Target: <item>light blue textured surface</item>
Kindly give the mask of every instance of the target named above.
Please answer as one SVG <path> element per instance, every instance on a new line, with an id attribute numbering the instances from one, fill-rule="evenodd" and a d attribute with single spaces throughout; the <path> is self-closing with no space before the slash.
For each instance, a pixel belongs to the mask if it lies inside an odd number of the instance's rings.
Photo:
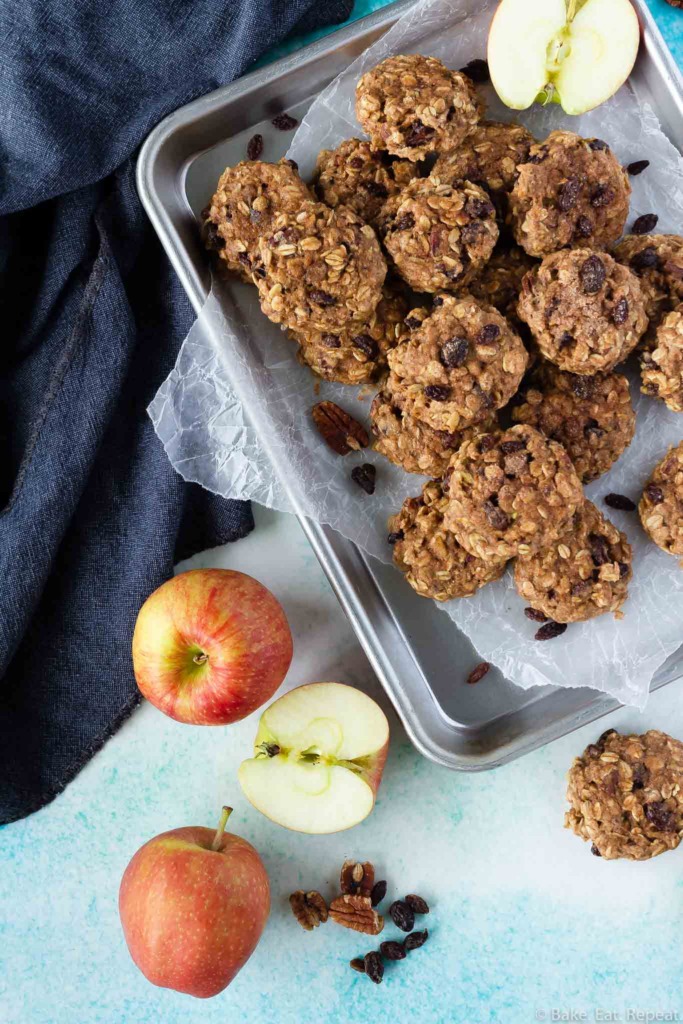
<path id="1" fill-rule="evenodd" d="M 644 864 L 607 863 L 591 856 L 587 845 L 563 830 L 564 776 L 573 756 L 607 726 L 601 721 L 494 773 L 467 776 L 446 771 L 422 759 L 406 741 L 296 522 L 288 517 L 259 512 L 259 530 L 238 545 L 202 556 L 193 563 L 233 566 L 261 578 L 282 600 L 295 633 L 296 656 L 286 686 L 325 677 L 360 685 L 378 697 L 392 719 L 392 746 L 378 801 L 372 817 L 352 832 L 330 837 L 301 837 L 271 824 L 246 804 L 235 781 L 236 767 L 250 749 L 257 716 L 225 730 L 181 727 L 145 705 L 56 802 L 37 815 L 0 830 L 0 1024 L 236 1024 L 299 1024 L 305 1020 L 351 1024 L 469 1024 L 564 1019 L 559 1013 L 584 1012 L 587 1020 L 628 1020 L 628 1009 L 683 1020 L 680 937 L 683 926 L 683 850 Z M 274 907 L 263 939 L 252 959 L 227 992 L 206 1004 L 151 987 L 131 964 L 119 929 L 116 902 L 119 879 L 131 855 L 151 835 L 183 824 L 213 824 L 224 801 L 236 807 L 231 825 L 261 851 L 271 878 Z M 372 948 L 372 942 L 329 924 L 308 935 L 291 919 L 286 896 L 301 885 L 333 896 L 338 865 L 350 856 L 373 860 L 395 896 L 417 890 L 433 904 L 429 944 L 389 970 L 379 988 L 349 970 L 345 961 Z M 608 725 L 637 732 L 660 726 L 683 738 L 681 687 L 674 684 L 654 696 L 644 714 L 623 710 L 610 717 Z M 677 58 L 683 60 L 683 12 L 655 0 L 650 3 Z M 358 2 L 357 17 L 382 4 Z"/>

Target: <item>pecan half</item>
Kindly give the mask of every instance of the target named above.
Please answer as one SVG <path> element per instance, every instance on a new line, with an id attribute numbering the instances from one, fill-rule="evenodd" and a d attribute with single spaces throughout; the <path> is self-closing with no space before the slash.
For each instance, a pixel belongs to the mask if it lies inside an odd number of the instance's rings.
<path id="1" fill-rule="evenodd" d="M 370 897 L 366 896 L 350 894 L 342 894 L 330 903 L 329 915 L 334 922 L 344 927 L 367 934 L 376 935 L 380 933 L 384 926 L 384 919 L 372 907 Z"/>
<path id="2" fill-rule="evenodd" d="M 342 894 L 359 894 L 363 896 L 371 896 L 374 884 L 374 866 L 368 862 L 363 863 L 352 860 L 346 860 L 342 866 L 340 874 L 340 889 Z"/>
<path id="3" fill-rule="evenodd" d="M 368 433 L 362 425 L 332 401 L 324 401 L 312 406 L 312 418 L 319 432 L 329 447 L 338 454 L 343 456 L 352 451 L 358 451 L 367 447 L 369 443 Z"/>
<path id="4" fill-rule="evenodd" d="M 310 931 L 328 920 L 328 909 L 324 899 L 317 891 L 306 892 L 299 890 L 290 895 L 289 900 L 292 911 L 298 922 L 305 930 Z"/>

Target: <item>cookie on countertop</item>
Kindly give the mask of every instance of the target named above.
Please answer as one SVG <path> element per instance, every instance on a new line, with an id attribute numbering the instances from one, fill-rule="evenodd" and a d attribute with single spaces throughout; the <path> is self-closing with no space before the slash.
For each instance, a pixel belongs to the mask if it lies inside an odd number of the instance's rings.
<path id="1" fill-rule="evenodd" d="M 376 309 L 366 322 L 353 322 L 337 334 L 304 327 L 296 331 L 290 331 L 290 337 L 299 344 L 299 361 L 306 365 L 318 376 L 326 380 L 349 384 L 362 384 L 377 379 L 386 368 L 386 354 L 409 332 L 404 322 L 409 306 L 408 301 L 401 289 L 386 281 L 382 290 L 382 297 Z"/>
<path id="2" fill-rule="evenodd" d="M 388 389 L 400 402 L 405 414 L 428 424 L 436 430 L 454 432 L 485 419 L 508 402 L 517 390 L 527 366 L 528 356 L 522 341 L 499 312 L 467 295 L 459 298 L 448 293 L 436 297 L 432 313 L 388 354 L 390 373 Z"/>
<path id="3" fill-rule="evenodd" d="M 651 730 L 643 735 L 622 735 L 611 728 L 576 758 L 568 774 L 567 798 L 571 806 L 565 817 L 565 827 L 592 844 L 591 853 L 606 859 L 646 860 L 679 846 L 683 829 L 683 744 L 662 732 Z"/>
<path id="4" fill-rule="evenodd" d="M 431 477 L 441 477 L 446 472 L 452 456 L 465 441 L 482 433 L 497 429 L 497 419 L 491 416 L 481 423 L 455 432 L 439 431 L 403 413 L 399 399 L 384 389 L 374 398 L 370 412 L 372 429 L 376 439 L 374 449 L 407 472 L 424 474 Z"/>
<path id="5" fill-rule="evenodd" d="M 607 372 L 626 358 L 635 347 L 646 328 L 647 322 L 639 281 L 633 273 L 604 252 L 596 253 L 586 248 L 561 251 L 545 257 L 540 265 L 525 276 L 518 305 L 518 316 L 529 325 L 542 355 L 563 370 L 583 375 Z"/>
<path id="6" fill-rule="evenodd" d="M 564 534 L 535 553 L 516 561 L 514 579 L 517 592 L 531 607 L 555 622 L 565 623 L 588 620 L 607 612 L 617 613 L 628 596 L 628 584 L 631 578 L 632 550 L 627 538 L 587 499 L 576 511 Z"/>
<path id="7" fill-rule="evenodd" d="M 380 301 L 387 268 L 373 229 L 348 208 L 341 206 L 334 210 L 319 202 L 310 200 L 300 204 L 297 211 L 279 213 L 272 224 L 269 233 L 259 239 L 259 249 L 264 275 L 256 278 L 263 312 L 273 321 L 295 330 L 303 328 L 339 334 L 353 321 L 364 321 L 371 317 Z"/>
<path id="8" fill-rule="evenodd" d="M 536 141 L 522 125 L 488 121 L 481 121 L 456 149 L 440 154 L 432 173 L 442 181 L 451 182 L 466 179 L 482 185 L 492 193 L 509 192 L 516 182 L 518 165 L 527 160 L 530 148 Z"/>
<path id="9" fill-rule="evenodd" d="M 389 520 L 390 538 L 393 542 L 393 561 L 404 574 L 407 581 L 419 595 L 441 601 L 471 596 L 486 583 L 499 579 L 505 570 L 506 560 L 485 561 L 469 553 L 459 545 L 452 533 L 444 528 L 443 516 L 447 503 L 440 481 L 430 481 L 424 486 L 421 496 L 405 500 L 400 512 Z"/>
<path id="10" fill-rule="evenodd" d="M 659 398 L 674 412 L 683 412 L 683 305 L 679 305 L 664 317 L 656 329 L 652 346 L 645 349 L 640 356 L 642 388 L 643 393 Z"/>
<path id="11" fill-rule="evenodd" d="M 463 73 L 450 70 L 436 58 L 417 55 L 396 55 L 387 58 L 362 76 L 356 85 L 356 116 L 375 149 L 385 149 L 393 155 L 417 162 L 432 153 L 453 149 L 459 145 L 480 119 L 482 108 L 472 81 Z"/>
<path id="12" fill-rule="evenodd" d="M 612 251 L 614 258 L 631 269 L 639 279 L 645 303 L 645 310 L 650 322 L 650 331 L 654 331 L 664 316 L 683 301 L 683 236 L 661 235 L 627 235 Z"/>
<path id="13" fill-rule="evenodd" d="M 485 189 L 466 181 L 451 185 L 431 176 L 424 179 L 416 179 L 398 194 L 387 200 L 378 218 L 378 230 L 397 271 L 411 287 L 420 292 L 462 289 L 491 256 L 498 237 L 495 208 Z"/>
<path id="14" fill-rule="evenodd" d="M 335 150 L 323 150 L 318 154 L 314 180 L 314 186 L 321 200 L 333 208 L 342 205 L 350 207 L 366 222 L 374 224 L 385 201 L 397 193 L 420 173 L 417 165 L 409 161 L 391 158 L 386 152 L 373 149 L 371 143 L 366 140 L 354 138 L 342 142 Z"/>
<path id="15" fill-rule="evenodd" d="M 203 235 L 206 247 L 215 253 L 230 272 L 237 274 L 248 283 L 253 283 L 253 272 L 261 273 L 258 245 L 259 236 L 269 228 L 278 213 L 297 213 L 303 202 L 312 199 L 312 194 L 299 175 L 292 161 L 282 160 L 275 164 L 258 161 L 244 161 L 233 167 L 226 168 L 219 180 L 216 190 L 204 214 Z"/>
<path id="16" fill-rule="evenodd" d="M 485 434 L 462 445 L 451 461 L 444 483 L 449 499 L 444 519 L 446 527 L 467 550 L 485 560 L 528 556 L 558 540 L 565 532 L 584 498 L 580 481 L 564 448 L 527 425 L 518 425 L 501 433 Z"/>
<path id="17" fill-rule="evenodd" d="M 544 361 L 534 373 L 527 389 L 521 393 L 511 412 L 513 422 L 531 425 L 565 447 L 582 483 L 586 484 L 607 472 L 629 445 L 634 437 L 636 421 L 627 378 L 618 373 L 598 374 L 592 377 L 581 376 L 561 371 Z"/>
<path id="18" fill-rule="evenodd" d="M 627 174 L 606 143 L 599 139 L 585 139 L 569 131 L 554 131 L 542 142 L 532 146 L 526 163 L 520 165 L 518 177 L 510 195 L 510 219 L 516 240 L 530 255 L 543 256 L 565 247 L 602 248 L 616 241 L 622 233 L 628 213 L 631 188 Z"/>
<path id="19" fill-rule="evenodd" d="M 683 556 L 683 441 L 676 447 L 672 447 L 655 468 L 644 490 L 638 509 L 643 527 L 654 543 L 667 553 L 677 556 Z"/>

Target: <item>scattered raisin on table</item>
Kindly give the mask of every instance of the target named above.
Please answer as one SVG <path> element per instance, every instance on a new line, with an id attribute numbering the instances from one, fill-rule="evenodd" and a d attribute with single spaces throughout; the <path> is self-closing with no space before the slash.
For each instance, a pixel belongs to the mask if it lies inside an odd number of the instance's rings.
<path id="1" fill-rule="evenodd" d="M 361 973 L 365 973 L 365 964 L 363 958 L 355 958 L 350 961 L 350 967 L 355 971 Z"/>
<path id="2" fill-rule="evenodd" d="M 250 139 L 247 145 L 247 158 L 250 160 L 258 160 L 261 155 L 262 155 L 264 146 L 262 134 L 256 133 Z"/>
<path id="3" fill-rule="evenodd" d="M 396 926 L 404 932 L 411 932 L 414 926 L 414 912 L 411 906 L 403 900 L 397 900 L 389 907 L 389 913 Z"/>
<path id="4" fill-rule="evenodd" d="M 373 464 L 365 463 L 355 467 L 351 472 L 351 478 L 366 494 L 370 495 L 374 494 L 376 482 L 376 468 Z"/>
<path id="5" fill-rule="evenodd" d="M 652 213 L 639 216 L 634 222 L 631 229 L 632 234 L 640 235 L 649 233 L 656 227 L 658 220 L 658 215 Z"/>
<path id="6" fill-rule="evenodd" d="M 480 58 L 476 58 L 468 62 L 465 66 L 460 69 L 461 73 L 467 75 L 473 82 L 482 83 L 489 81 L 490 76 L 488 62 L 484 59 Z"/>
<path id="7" fill-rule="evenodd" d="M 405 896 L 405 901 L 417 915 L 429 914 L 429 907 L 426 901 L 420 896 L 416 894 L 409 894 Z"/>
<path id="8" fill-rule="evenodd" d="M 550 620 L 537 631 L 534 638 L 538 641 L 545 641 L 561 636 L 567 629 L 567 623 L 560 623 Z"/>
<path id="9" fill-rule="evenodd" d="M 466 681 L 468 685 L 473 685 L 479 682 L 490 670 L 490 663 L 484 661 L 477 665 L 468 675 Z M 425 911 L 417 911 L 420 912 L 427 912 Z"/>
<path id="10" fill-rule="evenodd" d="M 291 131 L 299 124 L 298 119 L 283 111 L 272 119 L 272 123 L 278 130 L 285 131 Z"/>
<path id="11" fill-rule="evenodd" d="M 383 880 L 380 880 L 375 883 L 371 892 L 371 906 L 376 907 L 385 898 L 387 890 L 387 882 Z"/>
<path id="12" fill-rule="evenodd" d="M 365 955 L 364 962 L 365 974 L 376 984 L 381 983 L 384 972 L 384 966 L 379 952 L 375 951 L 371 951 Z"/>
<path id="13" fill-rule="evenodd" d="M 384 941 L 380 945 L 380 954 L 387 960 L 392 961 L 396 961 L 404 959 L 408 953 L 403 943 L 395 940 Z"/>
<path id="14" fill-rule="evenodd" d="M 524 612 L 525 616 L 531 620 L 536 622 L 543 623 L 548 621 L 547 616 L 542 612 L 538 610 L 534 609 L 530 607 L 525 607 Z"/>
<path id="15" fill-rule="evenodd" d="M 421 947 L 427 941 L 429 933 L 426 929 L 420 932 L 414 931 L 406 937 L 403 944 L 408 952 Z"/>
<path id="16" fill-rule="evenodd" d="M 629 498 L 627 496 L 616 493 L 609 493 L 604 498 L 605 504 L 612 508 L 623 511 L 627 511 L 631 512 L 636 510 L 636 504 Z"/>
<path id="17" fill-rule="evenodd" d="M 645 159 L 636 161 L 628 164 L 626 169 L 629 175 L 636 176 L 643 172 L 649 165 L 650 161 Z"/>

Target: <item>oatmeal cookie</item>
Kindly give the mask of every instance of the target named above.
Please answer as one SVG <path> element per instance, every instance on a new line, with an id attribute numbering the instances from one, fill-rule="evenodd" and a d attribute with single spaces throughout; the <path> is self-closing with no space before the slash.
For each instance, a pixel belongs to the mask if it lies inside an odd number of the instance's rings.
<path id="1" fill-rule="evenodd" d="M 515 183 L 517 175 L 517 166 L 527 160 L 530 148 L 535 141 L 532 135 L 521 125 L 487 121 L 482 121 L 455 150 L 441 154 L 433 169 L 433 175 L 446 183 L 466 179 L 481 185 L 493 193 L 509 192 Z"/>
<path id="2" fill-rule="evenodd" d="M 531 607 L 556 622 L 566 623 L 587 620 L 610 611 L 617 613 L 628 596 L 628 584 L 631 577 L 632 551 L 626 538 L 590 501 L 586 501 L 577 509 L 563 536 L 526 558 L 516 560 L 514 578 L 518 593 Z"/>
<path id="3" fill-rule="evenodd" d="M 314 181 L 315 188 L 321 200 L 334 209 L 340 204 L 350 207 L 366 222 L 374 224 L 385 201 L 397 193 L 419 174 L 418 166 L 410 161 L 390 158 L 386 152 L 374 150 L 368 141 L 354 138 L 342 142 L 335 150 L 322 150 L 318 155 Z"/>
<path id="4" fill-rule="evenodd" d="M 405 575 L 407 581 L 419 595 L 441 601 L 471 596 L 484 585 L 500 578 L 505 568 L 505 560 L 485 561 L 468 553 L 444 527 L 443 517 L 447 502 L 439 481 L 430 481 L 425 486 L 420 497 L 410 498 L 405 501 L 400 512 L 389 520 L 390 538 L 394 541 L 393 558 L 396 565 Z"/>
<path id="5" fill-rule="evenodd" d="M 494 309 L 466 295 L 460 298 L 446 294 L 437 297 L 433 311 L 404 341 L 388 354 L 390 369 L 389 390 L 402 404 L 405 414 L 432 426 L 435 430 L 453 432 L 485 419 L 508 402 L 517 389 L 526 369 L 528 357 L 523 344 L 503 316 Z"/>
<path id="6" fill-rule="evenodd" d="M 535 261 L 530 257 L 517 245 L 507 246 L 499 242 L 490 259 L 470 283 L 469 290 L 473 296 L 482 302 L 492 305 L 507 318 L 517 331 L 521 325 L 526 332 L 528 328 L 517 317 L 517 304 L 525 274 L 536 265 Z"/>
<path id="7" fill-rule="evenodd" d="M 644 490 L 638 509 L 643 528 L 653 541 L 663 550 L 675 556 L 683 556 L 683 441 L 676 447 L 672 447 L 664 458 L 657 464 Z"/>
<path id="8" fill-rule="evenodd" d="M 622 735 L 610 728 L 576 760 L 568 773 L 567 798 L 572 808 L 565 814 L 565 826 L 583 839 L 592 843 L 591 852 L 606 859 L 647 860 L 679 845 L 683 828 L 683 744 L 660 731 L 651 730 L 643 735 Z"/>
<path id="9" fill-rule="evenodd" d="M 455 149 L 479 121 L 481 108 L 474 85 L 466 75 L 446 68 L 438 59 L 416 55 L 397 55 L 387 58 L 362 76 L 356 87 L 356 116 L 375 149 L 385 149 L 393 155 L 413 161 L 421 160 L 431 153 Z"/>
<path id="10" fill-rule="evenodd" d="M 603 252 L 598 254 L 588 249 L 576 249 L 569 251 L 561 251 L 545 257 L 539 266 L 525 276 L 518 306 L 518 315 L 529 325 L 542 355 L 563 370 L 583 375 L 606 372 L 625 359 L 637 344 L 647 325 L 644 304 L 638 280 L 633 273 Z"/>
<path id="11" fill-rule="evenodd" d="M 216 191 L 204 213 L 204 238 L 207 248 L 215 252 L 227 269 L 249 283 L 253 283 L 253 273 L 261 273 L 258 247 L 258 240 L 261 234 L 269 230 L 275 216 L 280 213 L 297 213 L 303 203 L 313 197 L 291 161 L 282 160 L 276 164 L 254 161 L 245 161 L 226 169 L 220 177 Z"/>
<path id="12" fill-rule="evenodd" d="M 416 179 L 401 192 L 387 201 L 378 219 L 378 229 L 397 271 L 415 290 L 423 292 L 460 289 L 471 279 L 490 257 L 498 237 L 494 206 L 484 189 L 465 181 L 452 186 L 433 177 Z"/>
<path id="13" fill-rule="evenodd" d="M 623 375 L 615 373 L 603 374 L 587 377 L 564 372 L 548 363 L 542 363 L 533 376 L 530 384 L 512 411 L 512 422 L 530 425 L 565 447 L 581 481 L 585 484 L 606 473 L 632 441 L 635 431 L 635 413 L 632 405 L 628 381 Z"/>
<path id="14" fill-rule="evenodd" d="M 352 322 L 339 335 L 310 328 L 290 332 L 291 338 L 299 344 L 299 360 L 323 379 L 348 384 L 362 384 L 377 379 L 386 368 L 386 357 L 388 350 L 397 344 L 409 332 L 404 322 L 409 303 L 401 290 L 385 282 L 380 302 L 371 317 L 365 322 Z"/>
<path id="15" fill-rule="evenodd" d="M 653 347 L 645 350 L 641 355 L 642 392 L 659 398 L 674 412 L 683 412 L 683 305 L 680 305 L 666 315 L 656 330 Z"/>
<path id="16" fill-rule="evenodd" d="M 264 277 L 256 277 L 263 312 L 273 321 L 295 330 L 303 328 L 339 334 L 353 321 L 365 321 L 372 316 L 381 298 L 386 266 L 374 231 L 351 210 L 342 206 L 334 210 L 319 202 L 307 201 L 301 204 L 297 212 L 279 213 L 271 225 L 270 233 L 260 238 L 259 249 L 264 271 Z"/>
<path id="17" fill-rule="evenodd" d="M 451 457 L 465 441 L 482 433 L 497 429 L 496 417 L 489 417 L 482 423 L 455 432 L 439 431 L 403 413 L 399 398 L 393 397 L 387 389 L 379 393 L 373 401 L 370 412 L 373 433 L 377 439 L 374 445 L 375 450 L 408 472 L 424 474 L 433 477 L 441 477 L 447 470 Z"/>
<path id="18" fill-rule="evenodd" d="M 627 235 L 613 250 L 614 258 L 631 269 L 639 279 L 651 330 L 655 329 L 665 315 L 683 301 L 683 238 L 677 235 Z"/>
<path id="19" fill-rule="evenodd" d="M 627 218 L 631 188 L 627 174 L 606 144 L 600 139 L 586 139 L 567 131 L 553 131 L 544 142 L 531 146 L 528 161 L 519 167 L 519 175 L 510 195 L 510 219 L 516 240 L 530 255 L 543 256 L 565 247 L 602 248 L 616 241 L 622 232 Z"/>
<path id="20" fill-rule="evenodd" d="M 529 555 L 557 541 L 566 531 L 576 510 L 584 500 L 581 484 L 564 448 L 528 425 L 518 425 L 501 433 L 484 435 L 463 444 L 452 460 L 445 479 L 449 500 L 444 519 L 446 527 L 469 552 L 487 560 Z"/>

